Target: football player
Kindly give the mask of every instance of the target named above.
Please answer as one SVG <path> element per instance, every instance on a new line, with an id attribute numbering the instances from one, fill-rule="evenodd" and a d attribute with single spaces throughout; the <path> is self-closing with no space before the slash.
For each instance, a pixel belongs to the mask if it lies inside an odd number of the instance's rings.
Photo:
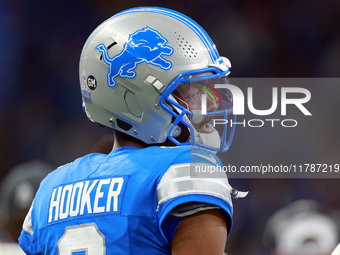
<path id="1" fill-rule="evenodd" d="M 331 253 L 338 254 L 339 250 L 335 248 L 340 241 L 339 230 L 339 221 L 338 212 L 321 204 L 315 200 L 302 199 L 289 204 L 276 212 L 269 218 L 263 236 L 264 243 L 270 250 L 272 255 L 297 255 L 301 254 L 318 255 L 330 255 Z"/>
<path id="2" fill-rule="evenodd" d="M 23 229 L 18 242 L 27 254 L 186 254 L 223 254 L 227 236 L 231 230 L 233 210 L 231 197 L 243 197 L 246 193 L 239 192 L 230 186 L 220 160 L 214 153 L 228 150 L 234 133 L 233 127 L 227 131 L 227 124 L 221 125 L 221 136 L 211 123 L 217 118 L 227 119 L 232 113 L 232 95 L 227 89 L 230 60 L 220 56 L 214 44 L 206 32 L 195 22 L 183 14 L 165 8 L 143 7 L 120 12 L 97 27 L 87 40 L 81 54 L 79 68 L 80 84 L 84 110 L 91 121 L 114 129 L 114 148 L 108 155 L 99 153 L 87 155 L 57 169 L 43 181 L 23 225 Z"/>

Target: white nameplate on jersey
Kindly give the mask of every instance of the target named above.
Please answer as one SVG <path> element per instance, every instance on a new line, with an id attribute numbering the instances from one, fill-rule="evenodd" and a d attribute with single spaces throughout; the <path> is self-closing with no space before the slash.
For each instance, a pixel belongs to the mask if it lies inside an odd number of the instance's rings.
<path id="1" fill-rule="evenodd" d="M 57 221 L 68 219 L 74 217 L 88 216 L 93 214 L 104 213 L 120 213 L 123 198 L 126 185 L 128 180 L 128 176 L 119 176 L 121 177 L 96 179 L 86 180 L 74 183 L 71 183 L 60 186 L 54 188 L 50 199 L 48 215 L 48 223 L 53 223 Z"/>

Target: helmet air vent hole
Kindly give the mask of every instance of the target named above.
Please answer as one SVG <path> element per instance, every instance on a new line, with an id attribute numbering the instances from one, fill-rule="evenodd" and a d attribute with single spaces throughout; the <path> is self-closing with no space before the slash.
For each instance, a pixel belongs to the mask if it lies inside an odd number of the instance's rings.
<path id="1" fill-rule="evenodd" d="M 190 42 L 180 35 L 178 35 L 174 30 L 174 37 L 175 37 L 173 42 L 177 44 L 177 47 L 178 53 L 181 57 L 191 61 L 193 61 L 197 60 L 197 53 L 194 48 Z"/>
<path id="2" fill-rule="evenodd" d="M 118 43 L 114 41 L 114 42 L 107 46 L 108 51 L 111 47 L 112 47 Z M 100 59 L 102 62 L 102 55 L 101 53 Z"/>

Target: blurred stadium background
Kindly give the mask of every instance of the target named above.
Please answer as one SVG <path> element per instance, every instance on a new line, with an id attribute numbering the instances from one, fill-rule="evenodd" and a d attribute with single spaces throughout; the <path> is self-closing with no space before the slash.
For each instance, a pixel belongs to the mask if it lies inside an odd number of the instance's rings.
<path id="1" fill-rule="evenodd" d="M 179 0 L 149 1 L 145 0 L 107 1 L 103 0 L 47 1 L 1 0 L 0 5 L 0 71 L 1 75 L 0 98 L 0 182 L 17 165 L 33 160 L 41 160 L 55 167 L 69 162 L 78 157 L 98 149 L 97 142 L 110 135 L 110 131 L 88 121 L 82 110 L 78 76 L 78 63 L 81 50 L 86 39 L 96 26 L 114 14 L 125 9 L 140 6 L 158 6 L 174 9 L 187 15 L 199 23 L 213 39 L 221 55 L 229 58 L 232 63 L 232 78 L 338 78 L 340 73 L 340 1 L 336 0 L 260 0 L 256 1 L 244 0 Z M 340 163 L 340 137 L 339 132 L 340 86 L 325 87 L 313 90 L 311 104 L 317 116 L 302 125 L 302 129 L 285 133 L 279 130 L 280 135 L 265 130 L 237 128 L 234 142 L 229 152 L 222 155 L 223 161 L 249 165 L 263 163 L 280 164 L 284 162 L 293 163 L 297 159 L 329 164 Z M 270 254 L 269 250 L 262 242 L 262 236 L 267 220 L 275 211 L 298 199 L 313 199 L 334 210 L 340 210 L 340 194 L 339 179 L 333 178 L 276 178 L 243 178 L 230 180 L 231 184 L 241 190 L 250 190 L 249 197 L 234 202 L 234 227 L 227 244 L 227 253 L 232 255 L 259 254 Z"/>

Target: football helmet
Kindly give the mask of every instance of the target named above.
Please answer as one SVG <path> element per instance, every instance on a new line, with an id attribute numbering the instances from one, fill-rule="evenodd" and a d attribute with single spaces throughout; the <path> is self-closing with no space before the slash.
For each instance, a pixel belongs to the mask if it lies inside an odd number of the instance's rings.
<path id="1" fill-rule="evenodd" d="M 227 151 L 230 145 L 234 134 L 234 127 L 228 128 L 227 121 L 220 122 L 223 129 L 221 137 L 215 128 L 210 123 L 219 116 L 224 120 L 228 119 L 232 113 L 232 97 L 230 92 L 226 89 L 215 88 L 215 84 L 227 84 L 231 65 L 228 59 L 220 56 L 213 42 L 206 32 L 194 21 L 181 13 L 168 9 L 152 7 L 139 7 L 120 12 L 104 22 L 96 28 L 86 41 L 81 54 L 79 68 L 79 73 L 83 106 L 88 118 L 92 121 L 125 133 L 148 144 L 161 144 L 169 140 L 177 145 L 193 145 L 216 151 Z M 190 136 L 183 139 L 184 131 L 190 131 Z M 186 92 L 190 94 L 187 101 L 182 99 Z M 199 106 L 193 108 L 194 103 Z"/>

